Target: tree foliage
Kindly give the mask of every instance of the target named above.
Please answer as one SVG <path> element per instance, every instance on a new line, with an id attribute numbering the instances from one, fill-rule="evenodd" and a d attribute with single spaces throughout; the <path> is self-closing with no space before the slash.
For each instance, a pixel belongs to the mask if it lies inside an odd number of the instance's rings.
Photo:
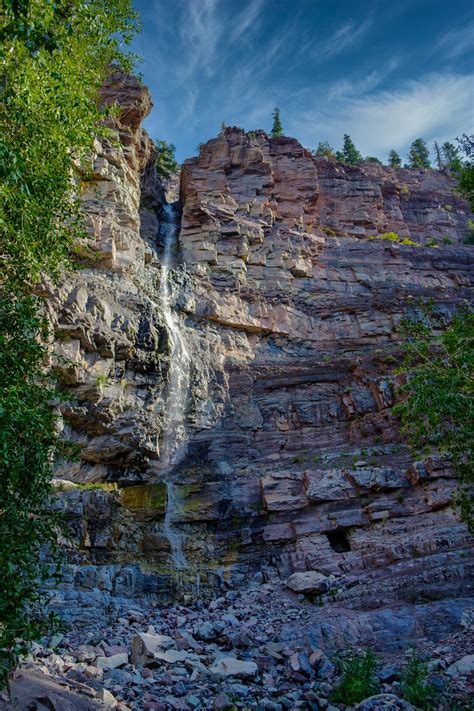
<path id="1" fill-rule="evenodd" d="M 459 192 L 469 201 L 471 209 L 474 213 L 474 134 L 469 135 L 464 134 L 456 140 L 460 149 L 466 157 L 466 161 L 462 162 L 457 171 L 458 185 Z"/>
<path id="2" fill-rule="evenodd" d="M 401 331 L 404 338 L 405 361 L 399 372 L 406 375 L 406 383 L 399 388 L 401 399 L 393 411 L 401 417 L 402 429 L 414 453 L 418 456 L 438 452 L 449 460 L 457 475 L 459 487 L 456 499 L 460 507 L 461 518 L 474 531 L 473 507 L 470 491 L 474 482 L 474 390 L 474 311 L 468 310 L 459 312 L 444 331 L 439 332 L 432 307 L 423 305 L 419 320 L 407 320 L 403 322 Z"/>
<path id="3" fill-rule="evenodd" d="M 67 261 L 69 246 L 83 234 L 77 197 L 91 157 L 95 135 L 107 133 L 102 121 L 108 112 L 99 105 L 99 90 L 112 62 L 129 68 L 131 59 L 122 51 L 138 24 L 130 0 L 3 0 L 0 30 L 1 49 L 0 122 L 0 526 L 0 686 L 32 638 L 42 630 L 46 618 L 41 613 L 41 585 L 49 571 L 42 558 L 45 546 L 53 553 L 58 542 L 58 522 L 48 506 L 54 458 L 64 453 L 64 446 L 58 436 L 57 417 L 52 405 L 57 396 L 54 384 L 44 371 L 48 355 L 47 336 L 40 299 L 32 296 L 33 285 L 44 275 L 55 278 Z"/>
<path id="4" fill-rule="evenodd" d="M 164 140 L 155 141 L 155 146 L 156 156 L 155 165 L 159 176 L 165 179 L 169 178 L 171 174 L 177 171 L 178 165 L 175 156 L 175 145 L 171 143 L 168 143 Z"/>
<path id="5" fill-rule="evenodd" d="M 283 135 L 283 129 L 281 121 L 280 112 L 279 108 L 275 107 L 272 115 L 273 119 L 273 123 L 271 133 L 271 135 L 275 137 L 279 137 Z"/>
<path id="6" fill-rule="evenodd" d="M 363 160 L 364 163 L 370 163 L 381 166 L 383 165 L 382 163 L 377 157 L 373 156 L 366 156 Z"/>
<path id="7" fill-rule="evenodd" d="M 357 165 L 362 163 L 363 159 L 362 155 L 356 148 L 351 138 L 348 134 L 345 134 L 343 138 L 343 147 L 342 152 L 336 152 L 337 159 L 344 163 L 351 165 Z"/>
<path id="8" fill-rule="evenodd" d="M 325 156 L 331 159 L 335 159 L 336 155 L 334 150 L 327 141 L 319 142 L 317 148 L 313 151 L 313 155 L 318 156 Z"/>
<path id="9" fill-rule="evenodd" d="M 401 158 L 397 151 L 393 149 L 389 152 L 389 156 L 388 163 L 390 167 L 395 168 L 400 168 L 401 166 Z"/>
<path id="10" fill-rule="evenodd" d="M 411 145 L 409 153 L 409 168 L 421 168 L 426 169 L 431 167 L 429 152 L 425 141 L 421 138 L 417 138 Z"/>

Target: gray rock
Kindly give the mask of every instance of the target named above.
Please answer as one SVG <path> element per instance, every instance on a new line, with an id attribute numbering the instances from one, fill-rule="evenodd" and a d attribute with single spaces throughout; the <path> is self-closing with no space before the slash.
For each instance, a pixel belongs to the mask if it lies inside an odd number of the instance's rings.
<path id="1" fill-rule="evenodd" d="M 455 677 L 462 676 L 466 676 L 474 673 L 474 654 L 466 655 L 450 666 L 446 670 L 446 674 Z"/>
<path id="2" fill-rule="evenodd" d="M 404 711 L 415 711 L 415 707 L 408 702 L 392 694 L 377 694 L 366 699 L 359 703 L 355 708 L 359 711 L 386 711 L 398 709 Z"/>
<path id="3" fill-rule="evenodd" d="M 102 656 L 98 657 L 95 663 L 98 667 L 105 670 L 114 669 L 123 666 L 128 663 L 128 653 L 118 653 L 120 654 L 115 654 L 108 657 Z"/>
<path id="4" fill-rule="evenodd" d="M 142 666 L 155 661 L 155 652 L 168 649 L 174 645 L 174 640 L 170 637 L 166 635 L 153 635 L 146 633 L 140 633 L 133 636 L 131 642 L 132 649 L 131 656 L 131 663 L 138 666 Z"/>
<path id="5" fill-rule="evenodd" d="M 296 572 L 286 580 L 286 586 L 295 592 L 300 593 L 321 594 L 327 592 L 330 587 L 330 579 L 326 576 L 315 571 Z"/>
<path id="6" fill-rule="evenodd" d="M 258 673 L 258 668 L 255 663 L 241 660 L 230 656 L 228 657 L 223 657 L 215 662 L 210 669 L 211 673 L 217 676 L 224 677 L 244 677 L 255 678 Z"/>

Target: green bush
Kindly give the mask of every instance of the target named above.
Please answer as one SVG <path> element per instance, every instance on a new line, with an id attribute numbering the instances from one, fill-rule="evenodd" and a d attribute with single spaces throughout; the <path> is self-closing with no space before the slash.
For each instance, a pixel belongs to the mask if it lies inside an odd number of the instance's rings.
<path id="1" fill-rule="evenodd" d="M 348 705 L 358 703 L 368 697 L 378 693 L 379 689 L 379 682 L 376 675 L 377 666 L 379 662 L 377 657 L 370 648 L 363 652 L 350 648 L 336 655 L 336 665 L 341 675 L 339 682 L 331 698 L 332 703 L 340 703 Z"/>
<path id="2" fill-rule="evenodd" d="M 436 693 L 433 685 L 429 683 L 428 678 L 429 672 L 428 667 L 423 658 L 417 650 L 411 650 L 402 671 L 401 680 L 401 685 L 402 693 L 405 699 L 418 708 L 429 710 L 435 707 L 435 701 Z"/>

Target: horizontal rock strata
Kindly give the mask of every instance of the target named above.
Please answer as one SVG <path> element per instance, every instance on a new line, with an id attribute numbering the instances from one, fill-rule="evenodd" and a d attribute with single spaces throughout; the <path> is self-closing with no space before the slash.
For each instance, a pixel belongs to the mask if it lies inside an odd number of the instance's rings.
<path id="1" fill-rule="evenodd" d="M 393 372 L 401 357 L 398 329 L 401 318 L 415 315 L 419 299 L 434 299 L 440 326 L 471 296 L 472 248 L 464 244 L 470 215 L 451 178 L 437 171 L 392 169 L 373 165 L 348 166 L 313 156 L 295 140 L 229 128 L 200 148 L 200 155 L 183 163 L 180 190 L 181 227 L 172 273 L 173 303 L 192 358 L 186 413 L 187 450 L 175 467 L 164 467 L 162 453 L 171 347 L 159 295 L 165 198 L 153 166 L 153 146 L 139 125 L 151 105 L 147 92 L 133 79 L 116 76 L 104 93 L 105 100 L 118 100 L 123 110 L 114 126 L 121 144 L 98 144 L 93 177 L 83 197 L 90 241 L 76 248 L 84 268 L 67 277 L 49 299 L 59 353 L 69 359 L 56 366 L 69 392 L 65 433 L 82 445 L 81 461 L 60 467 L 57 478 L 75 483 L 60 497 L 79 545 L 71 549 L 68 587 L 80 592 L 101 589 L 108 595 L 158 591 L 171 578 L 176 584 L 164 522 L 167 508 L 166 479 L 174 481 L 173 523 L 180 532 L 188 565 L 177 584 L 241 582 L 256 572 L 271 581 L 310 571 L 337 580 L 326 597 L 349 607 L 367 609 L 394 603 L 423 601 L 468 594 L 473 579 L 469 536 L 450 505 L 455 484 L 448 462 L 432 457 L 414 461 L 401 440 L 391 409 L 397 382 Z"/>

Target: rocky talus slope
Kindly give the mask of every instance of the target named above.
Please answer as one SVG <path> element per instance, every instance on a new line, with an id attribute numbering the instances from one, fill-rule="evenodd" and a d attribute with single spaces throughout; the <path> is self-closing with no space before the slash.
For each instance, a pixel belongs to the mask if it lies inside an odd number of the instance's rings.
<path id="1" fill-rule="evenodd" d="M 419 299 L 434 298 L 440 323 L 470 297 L 473 248 L 464 244 L 470 212 L 448 176 L 436 171 L 394 170 L 373 165 L 353 167 L 314 157 L 295 140 L 230 128 L 201 147 L 200 155 L 184 162 L 173 212 L 166 208 L 165 188 L 155 175 L 153 144 L 139 125 L 151 106 L 148 94 L 135 79 L 116 74 L 104 89 L 104 101 L 117 101 L 123 110 L 114 125 L 118 140 L 98 144 L 93 176 L 82 197 L 90 238 L 75 250 L 83 268 L 65 277 L 59 288 L 50 289 L 50 308 L 58 352 L 67 358 L 56 366 L 69 393 L 65 434 L 83 446 L 80 461 L 58 467 L 59 505 L 65 511 L 75 538 L 57 605 L 80 624 L 106 620 L 106 608 L 121 598 L 151 595 L 166 599 L 176 588 L 194 592 L 258 582 L 280 586 L 286 579 L 297 594 L 310 593 L 322 601 L 321 617 L 334 613 L 334 625 L 342 630 L 350 618 L 352 639 L 383 640 L 389 626 L 394 639 L 443 636 L 434 621 L 443 619 L 444 633 L 465 623 L 472 594 L 472 540 L 450 505 L 454 483 L 448 464 L 437 458 L 413 459 L 402 442 L 393 415 L 395 367 L 400 358 L 398 327 L 401 318 L 415 314 Z M 168 293 L 175 326 L 186 345 L 187 361 L 178 358 L 160 290 L 164 245 L 174 235 Z M 176 568 L 177 535 L 185 563 Z M 393 230 L 401 237 L 396 243 L 382 237 Z"/>

